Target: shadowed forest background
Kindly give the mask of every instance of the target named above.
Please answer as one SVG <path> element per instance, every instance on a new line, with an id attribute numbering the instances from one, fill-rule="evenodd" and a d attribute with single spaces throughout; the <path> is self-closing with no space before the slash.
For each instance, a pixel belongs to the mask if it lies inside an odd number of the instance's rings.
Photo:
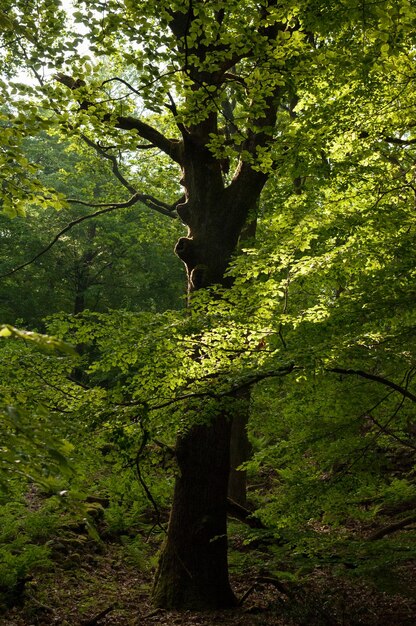
<path id="1" fill-rule="evenodd" d="M 416 202 L 415 6 L 407 0 L 353 3 L 349 1 L 208 0 L 60 2 L 56 0 L 0 1 L 0 622 L 8 625 L 193 624 L 412 626 L 416 617 L 415 556 L 416 502 L 415 218 Z"/>

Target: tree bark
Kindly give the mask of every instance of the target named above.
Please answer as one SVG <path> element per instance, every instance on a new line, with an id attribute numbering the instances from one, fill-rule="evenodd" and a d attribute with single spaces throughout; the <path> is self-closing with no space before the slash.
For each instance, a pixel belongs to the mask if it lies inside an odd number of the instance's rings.
<path id="1" fill-rule="evenodd" d="M 193 426 L 178 439 L 176 450 L 180 474 L 176 482 L 167 538 L 160 559 L 153 591 L 153 601 L 158 606 L 166 608 L 193 609 L 216 609 L 235 606 L 236 600 L 229 584 L 227 558 L 227 497 L 230 466 L 230 443 L 232 416 L 218 405 L 216 412 L 209 410 L 205 425 Z M 178 240 L 176 252 L 187 267 L 189 300 L 197 289 L 219 283 L 226 286 L 224 275 L 238 243 L 238 238 L 250 212 L 254 209 L 266 177 L 255 172 L 250 184 L 241 186 L 236 182 L 225 189 L 219 163 L 205 146 L 207 134 L 212 131 L 212 124 L 207 123 L 204 129 L 201 124 L 191 137 L 184 138 L 183 178 L 185 189 L 185 202 L 177 207 L 178 213 L 189 229 L 188 235 Z"/>
<path id="2" fill-rule="evenodd" d="M 208 425 L 194 427 L 179 438 L 176 450 L 180 475 L 176 482 L 167 540 L 162 552 L 153 590 L 153 600 L 157 606 L 195 610 L 228 608 L 236 605 L 236 600 L 230 586 L 228 577 L 226 516 L 229 463 L 229 446 L 231 423 L 227 416 L 220 414 Z"/>
<path id="3" fill-rule="evenodd" d="M 188 76 L 192 83 L 192 90 L 201 92 L 207 107 L 201 120 L 187 126 L 177 123 L 183 138 L 175 156 L 182 169 L 182 182 L 185 192 L 185 200 L 176 207 L 178 215 L 188 227 L 188 234 L 177 242 L 175 252 L 187 267 L 189 303 L 194 292 L 201 288 L 217 284 L 227 287 L 229 282 L 225 275 L 232 256 L 238 248 L 239 239 L 244 228 L 256 213 L 261 192 L 267 180 L 267 174 L 252 166 L 250 155 L 256 160 L 258 149 L 266 147 L 273 137 L 270 131 L 275 125 L 280 88 L 277 84 L 264 98 L 264 108 L 251 122 L 240 148 L 240 157 L 232 181 L 226 187 L 220 159 L 215 157 L 209 146 L 213 136 L 218 135 L 218 111 L 212 107 L 204 86 L 208 84 L 216 88 L 225 80 L 224 73 L 238 61 L 238 55 L 224 56 L 219 68 L 211 71 L 201 70 L 208 49 L 202 39 L 189 46 L 188 31 L 195 16 L 191 4 L 187 14 L 173 11 L 169 26 L 177 38 L 179 47 L 185 54 Z M 230 467 L 230 445 L 232 414 L 219 406 L 217 411 L 207 410 L 203 425 L 193 425 L 178 438 L 177 455 L 180 474 L 176 482 L 167 538 L 161 554 L 153 591 L 153 601 L 158 607 L 184 609 L 215 609 L 235 606 L 236 600 L 229 583 L 227 560 L 227 497 Z M 261 35 L 274 42 L 280 25 L 261 26 Z"/>
<path id="4" fill-rule="evenodd" d="M 237 414 L 233 416 L 230 445 L 230 470 L 228 496 L 231 500 L 245 509 L 247 505 L 247 475 L 246 470 L 236 469 L 249 459 L 252 453 L 252 448 L 248 436 L 247 428 L 250 416 L 250 411 L 251 389 L 248 387 L 239 391 L 237 395 L 240 400 L 240 404 L 238 408 Z M 255 240 L 257 225 L 258 206 L 256 206 L 255 214 L 247 221 L 242 230 L 239 237 L 239 248 L 253 244 Z"/>
<path id="5" fill-rule="evenodd" d="M 228 580 L 226 521 L 227 515 L 227 497 L 230 467 L 230 443 L 232 416 L 220 410 L 215 417 L 208 413 L 206 425 L 193 427 L 178 439 L 177 451 L 180 474 L 176 483 L 167 539 L 160 559 L 153 592 L 154 603 L 163 608 L 198 609 L 217 609 L 235 605 L 235 599 Z M 186 267 L 188 279 L 188 293 L 190 297 L 198 289 L 216 284 L 228 286 L 228 282 L 224 277 L 233 253 L 237 250 L 239 239 L 244 228 L 256 213 L 261 192 L 268 175 L 255 169 L 241 158 L 230 185 L 225 186 L 220 160 L 216 159 L 209 148 L 210 137 L 218 132 L 216 113 L 209 113 L 206 118 L 193 127 L 182 129 L 183 141 L 181 151 L 182 180 L 185 190 L 185 201 L 177 206 L 178 215 L 188 227 L 188 235 L 179 239 L 175 251 Z M 267 99 L 266 111 L 259 121 L 257 132 L 249 131 L 242 149 L 254 154 L 258 146 L 267 144 L 271 137 L 264 128 L 273 127 L 276 119 L 277 99 L 276 95 Z M 241 432 L 245 432 L 244 418 Z"/>

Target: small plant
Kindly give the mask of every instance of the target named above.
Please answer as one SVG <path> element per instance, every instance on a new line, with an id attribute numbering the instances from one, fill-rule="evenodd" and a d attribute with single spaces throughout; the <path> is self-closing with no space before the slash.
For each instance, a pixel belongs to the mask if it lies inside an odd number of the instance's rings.
<path id="1" fill-rule="evenodd" d="M 124 558 L 126 562 L 142 571 L 145 571 L 149 569 L 149 546 L 144 542 L 143 538 L 139 535 L 133 538 L 124 535 L 120 537 L 123 548 Z"/>
<path id="2" fill-rule="evenodd" d="M 41 546 L 30 544 L 28 537 L 22 537 L 7 545 L 0 546 L 0 608 L 4 608 L 19 603 L 22 599 L 25 584 L 36 570 L 46 568 L 51 566 L 51 562 L 49 558 L 50 550 L 45 546 Z"/>
<path id="3" fill-rule="evenodd" d="M 50 548 L 44 543 L 57 531 L 60 521 L 58 515 L 50 510 L 27 511 L 23 503 L 11 502 L 0 507 L 0 607 L 6 607 L 21 602 L 26 583 L 36 571 L 51 567 L 52 563 L 50 559 Z"/>

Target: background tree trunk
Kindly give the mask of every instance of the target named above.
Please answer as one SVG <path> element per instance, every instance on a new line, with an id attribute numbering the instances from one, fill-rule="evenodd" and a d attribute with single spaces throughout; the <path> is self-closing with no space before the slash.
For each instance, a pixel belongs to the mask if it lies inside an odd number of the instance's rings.
<path id="1" fill-rule="evenodd" d="M 247 484 L 246 471 L 236 469 L 250 458 L 251 448 L 247 433 L 247 426 L 250 414 L 250 389 L 239 392 L 246 396 L 243 401 L 238 403 L 237 414 L 233 416 L 232 421 L 230 443 L 230 469 L 228 493 L 229 498 L 241 506 L 246 507 L 247 503 Z"/>
<path id="2" fill-rule="evenodd" d="M 231 430 L 230 451 L 230 469 L 228 497 L 241 506 L 246 508 L 247 504 L 247 475 L 246 471 L 237 469 L 240 465 L 249 460 L 252 453 L 252 449 L 248 436 L 247 428 L 250 416 L 250 411 L 251 389 L 248 387 L 239 391 L 237 395 L 240 400 L 237 412 L 233 417 Z M 239 249 L 254 244 L 256 234 L 257 224 L 258 203 L 257 202 L 255 215 L 250 218 L 244 226 L 239 237 Z"/>

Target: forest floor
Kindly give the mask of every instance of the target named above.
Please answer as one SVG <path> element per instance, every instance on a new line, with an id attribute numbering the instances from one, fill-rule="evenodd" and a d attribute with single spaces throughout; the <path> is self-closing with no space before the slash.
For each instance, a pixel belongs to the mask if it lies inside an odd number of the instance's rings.
<path id="1" fill-rule="evenodd" d="M 317 570 L 306 585 L 290 589 L 288 596 L 267 580 L 255 583 L 257 573 L 249 569 L 243 574 L 234 575 L 232 581 L 237 597 L 241 598 L 251 589 L 241 607 L 233 610 L 201 613 L 154 610 L 149 601 L 152 573 L 126 557 L 126 551 L 120 544 L 108 543 L 99 546 L 87 540 L 81 548 L 62 551 L 60 557 L 54 559 L 55 569 L 37 575 L 27 582 L 15 604 L 0 619 L 1 626 L 168 626 L 172 625 L 197 626 L 412 626 L 416 623 L 416 567 L 409 564 L 401 574 L 406 595 L 387 595 L 360 581 L 335 578 L 328 572 Z"/>

